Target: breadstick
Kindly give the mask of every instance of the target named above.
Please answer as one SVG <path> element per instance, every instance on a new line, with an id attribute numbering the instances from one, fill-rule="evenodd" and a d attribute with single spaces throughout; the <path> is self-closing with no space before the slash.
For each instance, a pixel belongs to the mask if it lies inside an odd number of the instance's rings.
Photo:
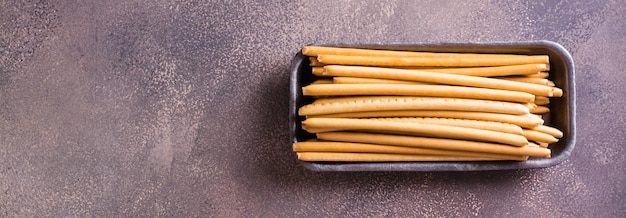
<path id="1" fill-rule="evenodd" d="M 307 118 L 321 117 L 334 118 L 355 118 L 378 117 L 436 117 L 447 118 L 470 119 L 514 124 L 524 128 L 534 128 L 544 123 L 542 119 L 530 114 L 522 115 L 514 115 L 495 113 L 474 112 L 466 111 L 449 111 L 409 110 L 399 110 L 397 111 L 371 111 L 365 112 L 343 113 L 321 115 L 307 116 Z"/>
<path id="2" fill-rule="evenodd" d="M 532 130 L 524 129 L 523 131 L 523 135 L 530 141 L 542 142 L 549 143 L 553 143 L 558 142 L 558 139 L 546 133 L 541 132 Z"/>
<path id="3" fill-rule="evenodd" d="M 340 130 L 386 131 L 389 131 L 414 135 L 436 137 L 442 138 L 461 139 L 491 142 L 506 144 L 516 146 L 523 146 L 528 144 L 527 140 L 524 136 L 507 133 L 485 130 L 471 128 L 421 123 L 409 123 L 392 121 L 345 118 L 308 118 L 302 122 L 303 128 L 333 129 Z M 308 131 L 309 129 L 304 129 Z"/>
<path id="4" fill-rule="evenodd" d="M 316 138 L 332 141 L 355 142 L 360 143 L 383 144 L 401 146 L 429 148 L 451 150 L 470 151 L 475 152 L 494 153 L 525 156 L 544 157 L 550 157 L 551 150 L 538 147 L 524 146 L 520 147 L 491 143 L 460 140 L 421 137 L 411 136 L 393 135 L 369 133 L 345 132 L 327 132 L 325 133 L 318 133 Z"/>
<path id="5" fill-rule="evenodd" d="M 535 101 L 534 103 L 538 105 L 546 105 L 550 103 L 550 101 L 548 97 L 541 96 L 537 96 L 535 97 Z"/>
<path id="6" fill-rule="evenodd" d="M 323 67 L 312 67 L 312 74 L 318 76 L 323 76 L 323 71 L 324 71 Z"/>
<path id="7" fill-rule="evenodd" d="M 318 61 L 327 65 L 331 64 L 336 65 L 355 65 L 364 66 L 387 67 L 405 67 L 422 66 L 445 67 L 473 67 L 496 66 L 531 64 L 549 63 L 548 56 L 512 56 L 505 58 L 477 56 L 473 57 L 460 56 L 440 57 L 404 57 L 382 56 L 357 56 L 335 55 L 327 55 L 321 54 L 317 56 Z"/>
<path id="8" fill-rule="evenodd" d="M 531 74 L 522 75 L 526 77 L 537 78 L 542 78 L 544 79 L 548 78 L 549 74 L 548 72 L 540 72 Z"/>
<path id="9" fill-rule="evenodd" d="M 556 96 L 553 93 L 556 88 L 542 85 L 488 78 L 471 76 L 450 74 L 410 70 L 371 67 L 349 66 L 330 65 L 324 67 L 323 75 L 330 76 L 344 76 L 357 77 L 376 78 L 389 79 L 404 80 L 445 84 L 477 87 L 499 89 L 505 90 L 527 92 L 535 95 L 544 96 Z"/>
<path id="10" fill-rule="evenodd" d="M 328 79 L 318 79 L 311 83 L 312 84 L 318 85 L 319 84 L 332 84 L 333 82 L 332 80 Z"/>
<path id="11" fill-rule="evenodd" d="M 399 154 L 433 155 L 450 156 L 482 157 L 505 160 L 520 160 L 520 161 L 528 159 L 528 156 L 511 155 L 501 154 L 460 151 L 447 150 L 423 148 L 387 145 L 358 143 L 340 142 L 316 141 L 309 141 L 305 142 L 298 142 L 293 144 L 293 152 L 339 152 L 362 153 L 376 153 Z"/>
<path id="12" fill-rule="evenodd" d="M 510 77 L 498 77 L 498 79 L 500 79 L 512 81 L 522 82 L 536 84 L 548 86 L 555 86 L 555 84 L 551 81 L 547 79 L 530 77 L 518 76 L 514 76 Z"/>
<path id="13" fill-rule="evenodd" d="M 530 108 L 530 113 L 537 114 L 543 114 L 548 112 L 551 110 L 547 107 L 543 106 L 538 106 L 534 108 Z"/>
<path id="14" fill-rule="evenodd" d="M 320 67 L 326 65 L 324 64 L 319 62 L 316 57 L 310 57 L 309 60 L 310 61 L 309 66 L 316 67 Z"/>
<path id="15" fill-rule="evenodd" d="M 543 142 L 538 142 L 539 147 L 546 148 L 549 146 L 549 143 Z"/>
<path id="16" fill-rule="evenodd" d="M 442 110 L 465 111 L 488 112 L 510 114 L 528 114 L 529 110 L 526 106 L 516 103 L 484 100 L 447 98 L 416 97 L 396 96 L 367 96 L 365 97 L 353 97 L 333 98 L 317 99 L 312 103 L 304 106 L 299 109 L 299 115 L 302 116 L 328 114 L 353 112 L 376 111 L 403 110 Z"/>
<path id="17" fill-rule="evenodd" d="M 405 51 L 384 50 L 370 49 L 346 48 L 315 46 L 306 46 L 302 49 L 302 53 L 307 56 L 316 56 L 325 54 L 338 55 L 361 56 L 380 56 L 403 57 L 427 57 L 450 58 L 491 58 L 496 59 L 498 58 L 507 59 L 523 57 L 533 57 L 538 56 L 541 61 L 540 63 L 549 63 L 548 55 L 537 55 L 533 56 L 512 54 L 497 54 L 463 53 L 449 53 L 427 52 Z"/>
<path id="18" fill-rule="evenodd" d="M 523 64 L 521 65 L 502 66 L 492 67 L 480 67 L 458 68 L 451 68 L 429 69 L 420 69 L 420 71 L 435 72 L 451 74 L 455 74 L 473 76 L 492 77 L 501 76 L 520 75 L 524 75 L 538 72 L 543 71 L 547 69 L 547 64 Z"/>
<path id="19" fill-rule="evenodd" d="M 470 87 L 442 85 L 424 85 L 402 84 L 312 84 L 302 88 L 304 96 L 329 96 L 368 95 L 403 95 L 433 97 L 447 97 L 477 99 L 517 102 L 534 102 L 534 95 L 523 92 Z"/>
<path id="20" fill-rule="evenodd" d="M 542 125 L 540 125 L 534 128 L 531 128 L 532 130 L 545 133 L 550 135 L 556 138 L 562 138 L 563 136 L 563 132 L 556 128 L 555 128 L 548 126 Z"/>
<path id="21" fill-rule="evenodd" d="M 389 154 L 367 153 L 352 153 L 330 152 L 297 152 L 298 159 L 302 161 L 319 161 L 342 162 L 403 162 L 426 161 L 490 161 L 503 160 L 484 157 L 453 156 L 416 155 L 406 154 Z"/>
<path id="22" fill-rule="evenodd" d="M 452 126 L 472 128 L 515 134 L 519 135 L 523 135 L 522 128 L 516 125 L 505 123 L 496 122 L 465 119 L 442 118 L 420 117 L 389 117 L 385 118 L 370 118 L 368 119 L 380 120 L 384 120 L 402 122 L 412 122 L 423 123 Z"/>
<path id="23" fill-rule="evenodd" d="M 336 84 L 415 84 L 417 85 L 434 84 L 432 83 L 421 82 L 413 81 L 395 80 L 385 79 L 363 78 L 355 77 L 333 77 L 333 82 Z M 323 70 L 323 68 L 319 68 L 321 69 L 320 74 Z"/>
<path id="24" fill-rule="evenodd" d="M 563 90 L 559 88 L 554 87 L 553 90 L 553 96 L 547 96 L 550 97 L 561 97 L 563 94 Z"/>

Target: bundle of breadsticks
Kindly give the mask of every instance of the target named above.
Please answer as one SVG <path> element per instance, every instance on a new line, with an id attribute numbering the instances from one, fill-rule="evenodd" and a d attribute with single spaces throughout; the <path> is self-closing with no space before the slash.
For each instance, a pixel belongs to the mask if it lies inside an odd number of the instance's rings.
<path id="1" fill-rule="evenodd" d="M 530 157 L 549 158 L 551 154 L 549 146 L 564 135 L 560 130 L 545 125 L 541 115 L 549 111 L 550 98 L 563 96 L 563 91 L 548 79 L 550 65 L 548 55 L 444 53 L 305 46 L 301 52 L 309 58 L 312 72 L 317 80 L 301 88 L 304 96 L 314 97 L 313 102 L 299 108 L 298 114 L 307 118 L 302 121 L 302 129 L 316 135 L 316 139 L 293 143 L 293 149 L 302 161 L 373 162 L 422 161 L 492 161 L 505 160 L 524 161 Z"/>

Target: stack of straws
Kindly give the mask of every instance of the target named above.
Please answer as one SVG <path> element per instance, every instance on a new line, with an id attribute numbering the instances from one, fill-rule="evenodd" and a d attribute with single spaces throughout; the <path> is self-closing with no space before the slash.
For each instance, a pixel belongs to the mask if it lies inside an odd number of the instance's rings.
<path id="1" fill-rule="evenodd" d="M 312 103 L 299 108 L 299 115 L 307 117 L 302 123 L 303 129 L 317 135 L 317 139 L 294 143 L 293 149 L 302 161 L 390 162 L 399 161 L 485 161 L 508 160 L 524 161 L 531 157 L 549 158 L 551 154 L 549 146 L 563 136 L 562 132 L 555 128 L 543 125 L 541 114 L 549 112 L 549 97 L 561 97 L 564 92 L 548 79 L 550 65 L 548 55 L 440 53 L 307 46 L 302 49 L 302 53 L 310 58 L 312 72 L 318 80 L 302 88 L 303 95 L 316 97 Z"/>

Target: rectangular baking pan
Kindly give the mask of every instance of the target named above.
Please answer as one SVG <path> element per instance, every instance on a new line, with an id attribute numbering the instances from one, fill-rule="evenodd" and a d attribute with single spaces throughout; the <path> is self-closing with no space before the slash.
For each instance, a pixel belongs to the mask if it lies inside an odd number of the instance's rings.
<path id="1" fill-rule="evenodd" d="M 561 98 L 552 98 L 549 106 L 551 111 L 544 116 L 545 125 L 556 127 L 565 134 L 557 143 L 551 145 L 552 158 L 531 158 L 524 162 L 513 161 L 450 162 L 405 162 L 371 163 L 321 162 L 313 162 L 297 161 L 306 168 L 315 171 L 472 171 L 526 169 L 531 168 L 542 168 L 557 165 L 569 157 L 575 146 L 576 131 L 575 118 L 576 109 L 575 98 L 575 76 L 573 59 L 569 53 L 563 46 L 551 41 L 525 41 L 521 42 L 458 43 L 387 43 L 365 44 L 316 44 L 314 45 L 354 48 L 360 48 L 417 51 L 441 52 L 478 53 L 498 53 L 536 55 L 548 55 L 550 59 L 550 79 L 565 92 Z M 313 101 L 311 97 L 303 96 L 301 88 L 311 83 L 316 77 L 312 75 L 308 58 L 299 51 L 293 59 L 291 65 L 290 90 L 291 94 L 289 122 L 291 142 L 294 143 L 314 138 L 316 136 L 301 129 L 301 122 L 305 118 L 298 116 L 298 108 Z M 294 152 L 294 158 L 298 158 Z"/>

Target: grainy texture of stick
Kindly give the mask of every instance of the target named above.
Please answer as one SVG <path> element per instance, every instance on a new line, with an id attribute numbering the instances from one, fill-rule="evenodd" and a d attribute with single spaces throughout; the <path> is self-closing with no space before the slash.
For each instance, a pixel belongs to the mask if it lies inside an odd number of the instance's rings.
<path id="1" fill-rule="evenodd" d="M 340 76 L 357 77 L 376 78 L 389 79 L 404 80 L 435 83 L 477 87 L 527 92 L 535 95 L 544 96 L 558 96 L 553 93 L 557 88 L 541 85 L 521 82 L 500 80 L 499 79 L 460 75 L 432 72 L 410 70 L 386 68 L 353 66 L 328 65 L 324 67 L 323 75 L 328 76 Z"/>
<path id="2" fill-rule="evenodd" d="M 521 127 L 513 124 L 497 122 L 476 120 L 465 119 L 443 118 L 421 117 L 387 117 L 385 118 L 370 118 L 368 119 L 381 120 L 385 120 L 401 122 L 412 122 L 433 124 L 454 126 L 471 128 L 502 132 L 520 135 L 523 135 L 523 131 Z"/>
<path id="3" fill-rule="evenodd" d="M 457 139 L 461 139 L 499 143 L 516 146 L 524 146 L 529 143 L 524 136 L 514 134 L 485 130 L 471 128 L 422 123 L 411 123 L 392 121 L 363 119 L 341 118 L 308 118 L 302 122 L 303 128 L 308 131 L 311 131 L 307 128 L 316 129 L 330 129 L 346 131 L 372 131 L 395 132 L 410 135 Z"/>
<path id="4" fill-rule="evenodd" d="M 563 136 L 563 132 L 556 128 L 548 126 L 542 125 L 540 125 L 531 129 L 537 131 L 552 135 L 554 137 L 558 138 L 562 138 Z"/>
<path id="5" fill-rule="evenodd" d="M 404 51 L 383 50 L 350 48 L 331 47 L 319 46 L 306 46 L 302 48 L 302 53 L 307 56 L 332 55 L 362 56 L 378 56 L 401 57 L 421 57 L 458 58 L 462 57 L 465 58 L 505 58 L 512 59 L 521 57 L 525 58 L 530 57 L 538 57 L 542 63 L 548 63 L 550 59 L 545 55 L 538 55 L 532 56 L 526 55 L 504 54 L 488 54 L 466 53 L 450 53 L 428 52 Z"/>
<path id="6" fill-rule="evenodd" d="M 396 154 L 365 153 L 352 153 L 330 152 L 297 152 L 298 159 L 304 161 L 316 161 L 339 162 L 391 162 L 436 161 L 492 161 L 501 160 L 503 159 L 498 159 L 482 157 L 456 156 L 446 156 L 424 155 Z"/>
<path id="7" fill-rule="evenodd" d="M 333 84 L 333 80 L 329 79 L 318 79 L 311 83 L 312 84 L 316 85 L 321 84 Z"/>
<path id="8" fill-rule="evenodd" d="M 534 102 L 535 96 L 531 94 L 523 92 L 503 90 L 498 90 L 483 88 L 455 86 L 443 85 L 426 85 L 404 84 L 312 84 L 302 88 L 304 96 L 339 96 L 362 95 L 394 95 L 413 96 L 436 97 L 462 98 L 505 101 L 526 103 L 527 102 Z"/>
<path id="9" fill-rule="evenodd" d="M 469 99 L 447 98 L 419 97 L 395 96 L 366 96 L 364 97 L 354 97 L 332 98 L 317 99 L 311 104 L 305 105 L 299 109 L 299 115 L 302 116 L 328 114 L 353 112 L 376 111 L 405 110 L 442 110 L 465 111 L 487 112 L 520 115 L 529 113 L 529 108 L 522 104 L 496 101 Z"/>
<path id="10" fill-rule="evenodd" d="M 552 88 L 555 84 L 551 81 L 547 79 L 542 78 L 538 78 L 521 76 L 514 76 L 510 77 L 501 77 L 497 79 L 500 79 L 512 81 L 523 82 L 527 83 L 543 85 L 548 86 L 552 86 Z"/>
<path id="11" fill-rule="evenodd" d="M 327 132 L 325 133 L 318 133 L 316 138 L 332 141 L 355 142 L 361 143 L 384 144 L 402 146 L 430 148 L 452 150 L 471 151 L 476 152 L 495 153 L 515 155 L 525 156 L 546 157 L 550 157 L 551 150 L 539 147 L 525 146 L 519 147 L 492 143 L 478 142 L 462 140 L 447 139 L 411 136 L 394 135 L 370 133 L 354 132 Z"/>
<path id="12" fill-rule="evenodd" d="M 526 64 L 543 64 L 548 62 L 548 56 L 512 56 L 505 58 L 496 57 L 466 56 L 432 57 L 417 57 L 385 56 L 358 56 L 336 55 L 326 55 L 320 54 L 317 58 L 319 62 L 329 65 L 353 65 L 364 66 L 387 67 L 419 67 L 423 66 L 444 67 L 472 67 L 495 66 L 519 65 Z"/>
<path id="13" fill-rule="evenodd" d="M 512 155 L 489 153 L 472 152 L 436 149 L 412 147 L 375 144 L 341 142 L 319 141 L 308 141 L 306 142 L 300 142 L 294 143 L 292 147 L 294 152 L 339 152 L 362 153 L 376 153 L 399 154 L 435 155 L 448 156 L 482 157 L 505 160 L 526 160 L 529 156 Z"/>
<path id="14" fill-rule="evenodd" d="M 366 78 L 354 77 L 333 77 L 333 80 L 335 84 L 414 84 L 418 85 L 433 84 L 435 83 L 431 83 L 412 81 L 398 80 L 384 79 Z M 320 76 L 324 68 L 320 68 Z"/>
<path id="15" fill-rule="evenodd" d="M 546 105 L 550 103 L 550 101 L 548 97 L 542 96 L 537 96 L 535 97 L 535 101 L 534 103 L 538 105 Z"/>
<path id="16" fill-rule="evenodd" d="M 535 73 L 523 75 L 523 76 L 533 78 L 548 78 L 549 74 L 548 72 L 537 72 L 539 73 Z"/>
<path id="17" fill-rule="evenodd" d="M 324 64 L 319 62 L 316 57 L 310 57 L 309 60 L 310 64 L 309 62 L 309 66 L 314 67 L 320 67 L 326 65 Z"/>
<path id="18" fill-rule="evenodd" d="M 534 128 L 542 124 L 543 124 L 543 119 L 531 114 L 521 115 L 514 115 L 494 113 L 463 111 L 451 111 L 409 110 L 400 110 L 396 111 L 371 111 L 365 112 L 343 113 L 320 115 L 306 116 L 309 117 L 348 118 L 384 117 L 432 117 L 451 118 L 468 119 L 490 121 L 514 124 L 525 128 Z"/>
<path id="19" fill-rule="evenodd" d="M 536 106 L 538 107 L 530 108 L 530 113 L 537 114 L 544 114 L 549 112 L 551 110 L 547 107 L 543 106 Z"/>
<path id="20" fill-rule="evenodd" d="M 491 67 L 479 67 L 457 68 L 450 68 L 428 69 L 418 69 L 421 71 L 434 72 L 463 75 L 474 76 L 492 77 L 503 76 L 518 75 L 537 74 L 537 72 L 543 71 L 548 68 L 546 64 L 524 64 L 520 65 L 503 66 Z"/>
<path id="21" fill-rule="evenodd" d="M 540 142 L 547 143 L 554 143 L 558 141 L 558 139 L 549 134 L 538 131 L 537 131 L 525 129 L 523 131 L 523 135 L 530 141 Z"/>
<path id="22" fill-rule="evenodd" d="M 323 67 L 312 67 L 312 74 L 318 76 L 323 76 L 323 71 L 324 71 Z"/>

